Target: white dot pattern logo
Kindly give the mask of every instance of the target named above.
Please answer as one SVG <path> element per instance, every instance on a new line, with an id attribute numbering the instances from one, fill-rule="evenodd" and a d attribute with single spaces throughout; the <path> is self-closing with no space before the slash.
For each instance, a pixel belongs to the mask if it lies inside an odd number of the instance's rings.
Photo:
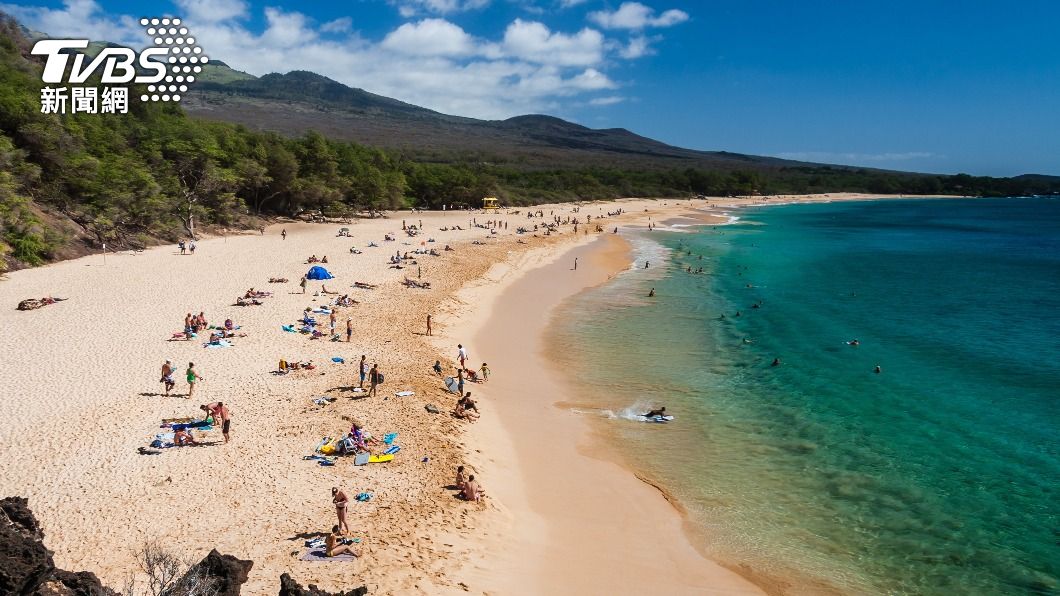
<path id="1" fill-rule="evenodd" d="M 156 85 L 147 85 L 147 93 L 140 96 L 141 101 L 180 102 L 181 96 L 177 92 L 184 93 L 189 89 L 185 83 L 192 84 L 196 78 L 189 73 L 202 73 L 201 64 L 207 64 L 208 58 L 196 42 L 196 38 L 190 35 L 190 31 L 179 18 L 144 17 L 139 20 L 139 24 L 144 27 L 146 34 L 152 38 L 155 47 L 166 49 L 170 55 L 162 61 L 166 77 Z M 190 63 L 196 66 L 186 66 Z"/>

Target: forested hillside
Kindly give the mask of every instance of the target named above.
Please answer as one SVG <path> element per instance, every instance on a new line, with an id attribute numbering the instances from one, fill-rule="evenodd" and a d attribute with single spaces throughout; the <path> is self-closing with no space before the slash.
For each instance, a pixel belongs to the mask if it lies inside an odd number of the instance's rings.
<path id="1" fill-rule="evenodd" d="M 382 210 L 408 206 L 437 207 L 444 203 L 479 205 L 482 197 L 495 195 L 508 205 L 632 196 L 730 195 L 840 191 L 985 194 L 1041 193 L 1060 190 L 1060 181 L 1052 176 L 1000 179 L 894 173 L 837 166 L 786 165 L 778 159 L 733 160 L 748 166 L 664 168 L 657 161 L 609 166 L 607 160 L 522 164 L 469 147 L 464 151 L 437 151 L 428 156 L 397 148 L 375 148 L 329 138 L 311 129 L 292 137 L 222 121 L 189 117 L 179 105 L 131 101 L 128 115 L 81 114 L 60 116 L 40 113 L 41 62 L 28 52 L 32 45 L 16 22 L 3 16 L 0 20 L 0 253 L 0 267 L 32 266 L 92 250 L 105 243 L 114 248 L 139 247 L 192 235 L 197 228 L 257 226 L 257 216 L 292 215 L 308 210 L 339 216 L 362 210 Z M 534 117 L 528 124 L 553 130 L 577 125 Z M 346 96 L 328 84 L 332 99 Z M 246 79 L 231 76 L 232 83 L 247 86 Z M 421 108 L 393 102 L 412 112 Z"/>

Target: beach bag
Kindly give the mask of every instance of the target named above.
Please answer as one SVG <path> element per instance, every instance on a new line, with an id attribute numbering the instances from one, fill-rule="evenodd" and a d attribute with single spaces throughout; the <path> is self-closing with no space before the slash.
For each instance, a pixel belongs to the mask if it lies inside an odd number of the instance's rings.
<path id="1" fill-rule="evenodd" d="M 384 381 L 384 377 L 383 373 L 377 373 L 377 384 L 381 385 Z"/>
<path id="2" fill-rule="evenodd" d="M 353 453 L 356 449 L 356 444 L 351 437 L 345 437 L 339 444 L 339 449 L 340 453 Z"/>

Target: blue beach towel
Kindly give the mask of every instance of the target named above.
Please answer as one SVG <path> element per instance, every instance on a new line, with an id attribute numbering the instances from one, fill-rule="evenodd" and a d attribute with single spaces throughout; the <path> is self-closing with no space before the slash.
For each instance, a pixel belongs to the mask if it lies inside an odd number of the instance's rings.
<path id="1" fill-rule="evenodd" d="M 388 444 L 388 445 L 392 444 L 398 435 L 398 433 L 389 433 L 384 435 L 384 440 L 383 438 L 384 443 Z"/>

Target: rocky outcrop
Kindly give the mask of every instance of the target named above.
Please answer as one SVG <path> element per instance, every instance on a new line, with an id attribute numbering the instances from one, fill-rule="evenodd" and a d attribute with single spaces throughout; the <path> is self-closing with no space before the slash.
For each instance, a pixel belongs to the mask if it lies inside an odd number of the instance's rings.
<path id="1" fill-rule="evenodd" d="M 230 555 L 222 555 L 214 548 L 203 560 L 191 567 L 178 583 L 177 594 L 185 592 L 192 593 L 209 593 L 218 596 L 239 596 L 242 585 L 247 581 L 249 573 L 253 566 L 253 561 L 247 560 L 242 560 Z"/>
<path id="2" fill-rule="evenodd" d="M 367 588 L 363 586 L 349 591 L 333 593 L 321 590 L 316 586 L 311 584 L 306 588 L 304 588 L 288 574 L 285 573 L 281 575 L 279 596 L 365 596 L 367 593 Z"/>
<path id="3" fill-rule="evenodd" d="M 44 533 L 29 507 L 27 499 L 20 497 L 8 497 L 0 500 L 0 595 L 25 596 L 119 596 L 116 592 L 102 585 L 99 579 L 91 572 L 71 572 L 55 568 L 52 553 L 43 545 Z M 198 587 L 197 593 L 208 593 L 220 596 L 239 596 L 242 585 L 246 582 L 253 563 L 212 550 L 203 560 L 192 566 L 178 582 L 171 594 L 193 593 L 183 588 Z"/>

